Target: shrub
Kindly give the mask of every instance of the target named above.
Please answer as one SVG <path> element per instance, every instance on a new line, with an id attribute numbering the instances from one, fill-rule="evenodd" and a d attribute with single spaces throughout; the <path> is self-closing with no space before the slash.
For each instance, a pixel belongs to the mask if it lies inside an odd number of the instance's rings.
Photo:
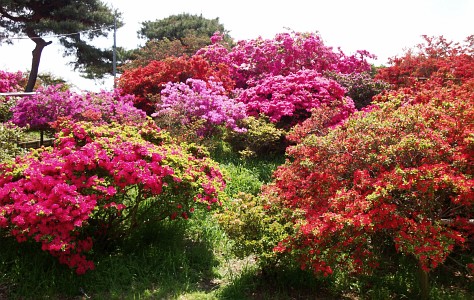
<path id="1" fill-rule="evenodd" d="M 37 94 L 32 96 L 20 98 L 12 109 L 13 115 L 12 122 L 21 127 L 25 127 L 29 126 L 32 129 L 46 130 L 50 128 L 49 123 L 55 121 L 60 117 L 71 116 L 76 115 L 83 111 L 83 107 L 82 103 L 73 97 L 73 93 L 68 90 L 63 90 L 61 85 L 56 85 L 38 89 Z"/>
<path id="2" fill-rule="evenodd" d="M 281 242 L 276 251 L 288 251 L 299 256 L 302 266 L 329 275 L 335 267 L 353 272 L 369 272 L 377 266 L 387 249 L 416 258 L 425 271 L 432 270 L 444 262 L 453 251 L 469 251 L 466 241 L 474 237 L 474 225 L 468 221 L 474 217 L 474 141 L 473 130 L 474 108 L 473 97 L 462 98 L 450 97 L 450 89 L 441 89 L 438 96 L 422 104 L 408 104 L 399 97 L 393 97 L 365 112 L 359 112 L 343 124 L 322 135 L 308 134 L 296 145 L 286 150 L 291 159 L 275 172 L 275 181 L 265 189 L 265 193 L 276 205 L 304 211 L 304 220 L 296 224 L 297 232 Z"/>
<path id="3" fill-rule="evenodd" d="M 17 92 L 22 90 L 22 86 L 26 84 L 26 82 L 25 75 L 21 72 L 20 71 L 13 73 L 0 70 L 0 92 Z"/>
<path id="4" fill-rule="evenodd" d="M 473 47 L 474 36 L 468 37 L 464 44 L 451 42 L 442 37 L 435 37 L 423 36 L 424 42 L 419 44 L 413 49 L 407 50 L 403 56 L 390 58 L 390 66 L 385 68 L 381 68 L 375 78 L 383 80 L 395 86 L 395 88 L 408 87 L 412 87 L 420 82 L 431 81 L 439 85 L 450 83 L 462 83 L 474 77 L 474 62 Z"/>
<path id="5" fill-rule="evenodd" d="M 18 127 L 11 123 L 0 123 L 0 163 L 1 163 L 9 159 L 13 159 L 16 156 L 21 154 L 25 151 L 19 147 L 17 143 L 22 137 L 24 133 L 22 128 L 18 128 Z"/>
<path id="6" fill-rule="evenodd" d="M 347 73 L 370 71 L 370 66 L 365 59 L 374 57 L 366 51 L 358 51 L 353 55 L 347 56 L 339 48 L 337 52 L 324 44 L 322 39 L 317 33 L 295 33 L 284 33 L 278 34 L 272 39 L 258 38 L 254 40 L 240 41 L 230 50 L 220 44 L 214 44 L 198 51 L 197 54 L 204 56 L 213 64 L 225 64 L 229 66 L 231 71 L 231 77 L 235 80 L 237 88 L 247 88 L 254 81 L 262 80 L 268 76 L 286 76 L 304 69 L 312 70 L 321 73 L 328 71 Z"/>
<path id="7" fill-rule="evenodd" d="M 121 96 L 117 90 L 110 92 L 103 91 L 98 93 L 77 94 L 65 89 L 61 84 L 38 89 L 38 93 L 35 95 L 19 99 L 12 109 L 13 115 L 12 122 L 22 127 L 28 126 L 32 129 L 46 130 L 50 128 L 50 123 L 54 122 L 62 117 L 71 117 L 71 119 L 89 121 L 98 123 L 105 122 L 136 123 L 144 122 L 146 118 L 146 114 L 133 106 L 133 101 L 134 97 L 130 95 Z"/>
<path id="8" fill-rule="evenodd" d="M 304 120 L 310 115 L 311 109 L 318 107 L 323 104 L 327 104 L 337 100 L 341 100 L 344 97 L 346 90 L 333 80 L 322 77 L 318 72 L 310 70 L 301 70 L 286 76 L 268 76 L 260 81 L 255 83 L 255 86 L 245 89 L 238 95 L 237 100 L 247 104 L 247 111 L 249 115 L 256 116 L 263 114 L 269 117 L 271 122 L 277 123 L 280 122 L 280 127 L 290 127 Z M 342 105 L 336 109 L 341 113 L 341 118 L 345 118 L 355 110 L 353 100 L 347 97 L 344 101 L 336 102 Z"/>
<path id="9" fill-rule="evenodd" d="M 140 126 L 112 124 L 75 123 L 67 119 L 62 119 L 54 125 L 60 131 L 53 147 L 40 149 L 0 167 L 0 228 L 21 242 L 31 240 L 41 244 L 43 250 L 58 258 L 61 263 L 75 269 L 79 275 L 94 268 L 94 264 L 86 257 L 94 245 L 104 246 L 107 242 L 126 237 L 142 224 L 161 220 L 165 218 L 190 217 L 195 208 L 199 206 L 210 209 L 220 204 L 224 181 L 216 163 L 205 157 L 200 149 L 190 145 L 175 145 L 167 134 L 159 130 L 151 121 Z"/>
<path id="10" fill-rule="evenodd" d="M 368 72 L 358 73 L 353 73 L 347 74 L 332 72 L 328 72 L 324 75 L 334 80 L 340 84 L 343 87 L 347 89 L 346 95 L 351 98 L 354 102 L 355 107 L 359 110 L 371 104 L 372 98 L 376 95 L 381 93 L 386 90 L 388 90 L 392 87 L 388 84 L 381 80 L 374 80 Z"/>
<path id="11" fill-rule="evenodd" d="M 220 225 L 229 238 L 233 241 L 233 252 L 237 257 L 242 259 L 251 256 L 256 256 L 259 265 L 265 268 L 274 267 L 283 260 L 283 264 L 289 264 L 288 255 L 281 253 L 274 252 L 273 249 L 277 246 L 278 242 L 287 236 L 293 234 L 293 222 L 295 212 L 291 210 L 283 208 L 279 208 L 275 205 L 270 205 L 269 201 L 263 197 L 245 193 L 239 193 L 224 206 L 224 209 L 216 214 L 217 219 Z"/>
<path id="12" fill-rule="evenodd" d="M 75 100 L 83 104 L 83 108 L 80 114 L 72 116 L 74 119 L 99 123 L 103 122 L 108 123 L 116 122 L 122 124 L 127 124 L 131 125 L 136 124 L 140 124 L 146 121 L 146 112 L 133 106 L 134 99 L 134 95 L 121 95 L 120 90 L 116 89 L 113 92 L 103 91 L 96 93 L 87 93 L 83 95 L 75 95 Z"/>
<path id="13" fill-rule="evenodd" d="M 208 83 L 204 81 L 190 78 L 184 83 L 168 83 L 165 88 L 161 91 L 161 100 L 156 106 L 156 112 L 152 116 L 163 119 L 172 120 L 171 127 L 186 125 L 202 120 L 201 125 L 203 126 L 195 134 L 202 136 L 208 136 L 214 132 L 216 127 L 221 125 L 235 131 L 243 130 L 237 126 L 237 122 L 246 117 L 245 107 L 242 103 L 238 103 L 227 96 L 224 88 L 221 83 L 213 81 L 212 77 Z"/>
<path id="14" fill-rule="evenodd" d="M 16 98 L 12 97 L 1 97 L 0 95 L 0 122 L 3 123 L 8 121 L 12 118 L 13 114 L 10 110 L 15 106 L 16 102 Z"/>
<path id="15" fill-rule="evenodd" d="M 239 153 L 244 156 L 249 156 L 266 157 L 270 155 L 283 154 L 286 146 L 285 139 L 285 131 L 279 129 L 264 116 L 263 115 L 258 118 L 253 117 L 249 117 L 241 121 L 242 127 L 246 129 L 244 132 L 228 132 L 225 139 L 231 146 L 234 151 Z"/>

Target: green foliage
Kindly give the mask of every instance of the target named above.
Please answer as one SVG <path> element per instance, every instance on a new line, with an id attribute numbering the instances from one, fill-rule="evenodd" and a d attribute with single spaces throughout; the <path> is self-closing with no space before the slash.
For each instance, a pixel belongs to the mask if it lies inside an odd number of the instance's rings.
<path id="1" fill-rule="evenodd" d="M 374 80 L 372 76 L 368 72 L 358 73 L 345 74 L 333 72 L 327 72 L 326 76 L 336 81 L 341 85 L 347 89 L 347 94 L 354 102 L 355 107 L 359 110 L 371 104 L 373 96 L 390 89 L 390 84 L 380 80 Z"/>
<path id="2" fill-rule="evenodd" d="M 228 202 L 223 211 L 216 214 L 219 223 L 230 239 L 233 240 L 233 251 L 236 256 L 240 258 L 244 258 L 250 255 L 256 255 L 258 264 L 263 267 L 273 267 L 279 263 L 282 259 L 288 259 L 288 255 L 278 252 L 273 251 L 279 242 L 293 233 L 293 225 L 292 221 L 297 216 L 297 212 L 272 205 L 267 198 L 245 193 L 240 193 Z M 286 260 L 285 264 L 292 264 Z"/>
<path id="3" fill-rule="evenodd" d="M 163 19 L 154 21 L 148 21 L 142 22 L 142 27 L 138 33 L 142 37 L 149 39 L 154 39 L 161 40 L 165 38 L 171 40 L 175 40 L 175 39 L 183 41 L 184 38 L 190 35 L 193 35 L 197 37 L 207 37 L 209 42 L 209 38 L 216 32 L 226 33 L 226 39 L 230 39 L 223 25 L 219 23 L 219 18 L 213 19 L 209 19 L 205 18 L 201 15 L 192 15 L 184 12 L 183 14 L 173 15 Z"/>
<path id="4" fill-rule="evenodd" d="M 244 166 L 240 164 L 236 165 L 231 163 L 220 165 L 224 170 L 226 174 L 230 179 L 227 183 L 225 191 L 227 195 L 231 197 L 236 196 L 240 193 L 246 193 L 254 195 L 258 195 L 264 182 L 260 178 L 258 171 Z"/>
<path id="5" fill-rule="evenodd" d="M 11 119 L 13 115 L 11 111 L 11 109 L 15 104 L 16 102 L 14 98 L 10 97 L 4 97 L 0 96 L 0 121 L 1 123 L 6 122 Z"/>
<path id="6" fill-rule="evenodd" d="M 8 123 L 0 123 L 0 164 L 6 160 L 11 159 L 20 154 L 24 153 L 24 150 L 17 146 L 17 141 L 21 139 L 24 133 L 23 129 L 15 126 L 14 124 Z"/>
<path id="7" fill-rule="evenodd" d="M 261 116 L 260 118 L 250 117 L 242 120 L 242 126 L 248 130 L 245 132 L 238 132 L 230 131 L 225 139 L 230 144 L 234 151 L 238 152 L 245 157 L 250 157 L 254 156 L 261 157 L 283 153 L 285 148 L 285 133 L 283 130 L 276 128 L 275 124 L 269 122 L 268 118 Z"/>

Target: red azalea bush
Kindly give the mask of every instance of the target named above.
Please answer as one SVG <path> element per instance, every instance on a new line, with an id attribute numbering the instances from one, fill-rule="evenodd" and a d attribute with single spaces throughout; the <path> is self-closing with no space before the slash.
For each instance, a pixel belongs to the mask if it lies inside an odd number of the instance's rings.
<path id="1" fill-rule="evenodd" d="M 68 119 L 63 119 L 54 124 L 59 131 L 53 148 L 42 148 L 23 157 L 19 157 L 12 163 L 0 165 L 0 227 L 3 233 L 14 237 L 20 242 L 31 240 L 41 244 L 43 250 L 58 258 L 60 262 L 74 268 L 79 275 L 94 268 L 94 264 L 86 257 L 96 241 L 104 242 L 116 238 L 123 238 L 144 222 L 179 217 L 188 218 L 197 206 L 203 206 L 209 209 L 221 203 L 219 199 L 224 186 L 224 181 L 217 164 L 207 158 L 197 149 L 183 144 L 179 146 L 171 141 L 166 133 L 160 131 L 151 121 L 140 126 L 109 124 L 100 125 L 83 122 L 75 123 Z"/>
<path id="2" fill-rule="evenodd" d="M 388 249 L 417 259 L 425 271 L 433 269 L 444 262 L 453 251 L 472 251 L 467 242 L 474 237 L 474 203 L 474 96 L 462 97 L 452 97 L 451 89 L 446 88 L 437 90 L 437 95 L 423 103 L 407 104 L 406 100 L 415 99 L 419 94 L 390 95 L 368 111 L 356 113 L 343 124 L 331 130 L 321 130 L 326 127 L 325 122 L 331 118 L 330 114 L 321 120 L 316 115 L 303 124 L 303 130 L 295 129 L 294 136 L 298 144 L 286 150 L 290 160 L 276 171 L 274 183 L 266 187 L 265 193 L 277 205 L 304 212 L 304 217 L 295 224 L 297 232 L 280 243 L 276 250 L 292 252 L 300 257 L 302 267 L 329 275 L 335 267 L 355 272 L 372 271 L 380 262 Z"/>
<path id="3" fill-rule="evenodd" d="M 439 85 L 447 83 L 463 83 L 467 80 L 474 78 L 474 36 L 469 36 L 466 40 L 464 44 L 447 41 L 443 36 L 437 37 L 433 37 L 423 36 L 425 41 L 417 46 L 416 49 L 411 49 L 400 57 L 395 57 L 390 59 L 390 67 L 380 69 L 376 78 L 387 82 L 394 85 L 395 88 L 407 87 L 411 87 L 419 82 L 432 81 Z"/>
<path id="4" fill-rule="evenodd" d="M 133 94 L 135 97 L 134 105 L 138 108 L 142 109 L 150 115 L 154 112 L 156 102 L 156 96 L 159 95 L 165 84 L 169 82 L 177 83 L 184 82 L 190 78 L 207 80 L 212 77 L 217 81 L 222 82 L 226 91 L 231 91 L 234 86 L 234 82 L 229 76 L 229 72 L 226 65 L 220 64 L 217 66 L 212 66 L 203 58 L 197 55 L 190 57 L 185 56 L 177 57 L 169 57 L 165 59 L 157 61 L 152 61 L 147 65 L 143 67 L 139 67 L 125 70 L 119 80 L 119 86 L 124 94 Z"/>

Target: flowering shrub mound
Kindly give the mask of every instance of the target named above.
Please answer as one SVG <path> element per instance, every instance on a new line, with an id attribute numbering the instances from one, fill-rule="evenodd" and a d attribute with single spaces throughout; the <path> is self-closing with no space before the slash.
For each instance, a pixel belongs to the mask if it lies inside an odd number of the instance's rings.
<path id="1" fill-rule="evenodd" d="M 344 99 L 344 101 L 338 101 L 340 107 L 334 107 L 341 116 L 343 120 L 356 109 L 351 98 L 344 98 L 346 90 L 333 80 L 322 77 L 318 72 L 311 70 L 301 70 L 286 76 L 279 75 L 275 76 L 268 76 L 257 83 L 255 85 L 244 90 L 238 95 L 237 100 L 246 104 L 247 108 L 248 114 L 256 117 L 263 114 L 269 117 L 271 121 L 276 123 L 281 121 L 285 117 L 290 120 L 290 126 L 302 121 L 308 117 L 312 109 L 318 107 L 323 104 L 328 104 L 334 101 Z"/>
<path id="2" fill-rule="evenodd" d="M 80 120 L 98 122 L 112 122 L 129 123 L 144 122 L 146 114 L 133 106 L 133 101 L 134 97 L 130 95 L 121 96 L 118 91 L 111 92 L 89 93 L 82 95 L 74 93 L 68 90 L 64 90 L 62 85 L 53 85 L 43 88 L 39 88 L 37 94 L 29 97 L 24 97 L 18 100 L 16 104 L 12 108 L 13 115 L 12 122 L 22 127 L 28 126 L 32 129 L 50 129 L 50 122 L 54 122 L 61 117 L 70 117 L 76 120 Z"/>
<path id="3" fill-rule="evenodd" d="M 202 80 L 193 79 L 189 79 L 184 83 L 168 83 L 161 92 L 161 101 L 156 106 L 156 112 L 151 116 L 160 117 L 165 117 L 174 121 L 171 126 L 176 126 L 189 124 L 202 119 L 202 127 L 197 134 L 200 135 L 209 135 L 217 125 L 222 125 L 234 131 L 243 131 L 237 125 L 237 121 L 246 117 L 245 107 L 242 103 L 238 103 L 227 96 L 224 88 L 220 82 L 213 82 L 212 77 L 208 83 Z"/>
<path id="4" fill-rule="evenodd" d="M 221 64 L 212 67 L 204 58 L 195 55 L 189 58 L 187 56 L 175 57 L 169 57 L 165 59 L 157 61 L 151 61 L 147 66 L 129 69 L 124 71 L 119 80 L 119 86 L 124 94 L 131 94 L 135 95 L 134 105 L 138 108 L 142 109 L 150 115 L 153 113 L 157 101 L 156 96 L 159 95 L 165 84 L 169 82 L 177 83 L 184 82 L 190 78 L 207 80 L 212 77 L 217 81 L 222 82 L 226 91 L 231 91 L 234 86 L 234 82 L 229 76 L 228 66 Z"/>
<path id="5" fill-rule="evenodd" d="M 209 159 L 197 148 L 183 144 L 179 146 L 173 143 L 166 133 L 159 130 L 151 121 L 140 126 L 109 124 L 100 125 L 84 122 L 75 123 L 68 119 L 62 119 L 54 125 L 59 131 L 53 148 L 42 148 L 23 157 L 18 157 L 13 163 L 0 165 L 0 228 L 21 242 L 31 239 L 41 244 L 43 250 L 58 258 L 60 262 L 74 268 L 79 275 L 94 268 L 94 264 L 86 256 L 95 244 L 125 237 L 141 224 L 166 218 L 189 217 L 197 206 L 203 206 L 209 209 L 220 204 L 220 194 L 224 187 L 224 181 L 216 163 Z"/>
<path id="6" fill-rule="evenodd" d="M 198 51 L 197 54 L 206 57 L 212 64 L 227 64 L 231 70 L 231 77 L 235 80 L 237 88 L 246 88 L 250 81 L 255 81 L 263 79 L 270 75 L 274 76 L 279 75 L 285 76 L 305 69 L 309 69 L 321 73 L 325 71 L 331 71 L 343 73 L 358 73 L 370 70 L 370 65 L 365 59 L 375 57 L 366 51 L 358 51 L 355 55 L 347 56 L 340 49 L 336 52 L 330 47 L 325 45 L 319 35 L 314 33 L 282 33 L 277 35 L 272 39 L 258 38 L 254 40 L 240 41 L 230 51 L 222 43 L 215 43 Z"/>
<path id="7" fill-rule="evenodd" d="M 311 120 L 314 131 L 309 130 L 310 126 L 294 135 L 299 143 L 287 150 L 290 160 L 275 172 L 275 181 L 265 188 L 265 194 L 276 203 L 292 209 L 304 211 L 304 218 L 295 224 L 297 233 L 283 240 L 275 250 L 292 252 L 300 257 L 302 267 L 329 275 L 335 267 L 355 272 L 364 272 L 372 270 L 377 266 L 387 248 L 393 249 L 404 255 L 415 257 L 426 271 L 436 268 L 454 251 L 471 251 L 465 241 L 474 237 L 474 224 L 468 221 L 474 217 L 474 97 L 450 97 L 450 89 L 440 89 L 437 96 L 422 104 L 408 104 L 400 99 L 417 97 L 414 95 L 397 97 L 392 95 L 368 111 L 356 113 L 342 125 L 325 132 L 318 131 L 324 121 Z"/>
<path id="8" fill-rule="evenodd" d="M 135 97 L 132 95 L 122 95 L 120 89 L 115 89 L 113 92 L 103 91 L 96 93 L 87 93 L 84 95 L 76 95 L 75 99 L 82 104 L 83 107 L 81 112 L 77 115 L 73 115 L 72 117 L 78 120 L 94 122 L 99 123 L 104 122 L 109 123 L 114 122 L 133 125 L 142 123 L 146 121 L 146 113 L 142 110 L 137 108 L 133 105 Z"/>
<path id="9" fill-rule="evenodd" d="M 22 90 L 22 86 L 26 83 L 25 74 L 19 71 L 14 73 L 4 71 L 0 70 L 0 92 L 18 92 Z"/>
<path id="10" fill-rule="evenodd" d="M 380 69 L 376 77 L 389 83 L 394 85 L 395 88 L 406 87 L 411 87 L 419 82 L 432 81 L 439 85 L 450 83 L 463 83 L 467 80 L 474 78 L 474 36 L 468 37 L 464 44 L 451 42 L 442 37 L 433 37 L 423 36 L 425 41 L 417 46 L 416 49 L 410 49 L 402 57 L 395 57 L 390 59 L 390 67 Z"/>
<path id="11" fill-rule="evenodd" d="M 334 80 L 338 82 L 342 86 L 347 89 L 346 95 L 351 98 L 354 102 L 356 109 L 360 110 L 372 103 L 372 98 L 377 95 L 387 90 L 391 89 L 391 85 L 381 80 L 377 80 L 373 79 L 371 75 L 367 72 L 357 73 L 352 73 L 348 74 L 332 72 L 326 72 L 325 76 Z"/>
<path id="12" fill-rule="evenodd" d="M 41 129 L 43 130 L 49 128 L 49 123 L 55 121 L 60 117 L 62 117 L 79 114 L 83 109 L 82 103 L 73 97 L 73 93 L 68 90 L 63 90 L 60 84 L 39 89 L 36 95 L 19 99 L 16 104 L 12 109 L 13 115 L 12 122 L 19 126 L 24 127 L 28 126 L 32 129 Z"/>

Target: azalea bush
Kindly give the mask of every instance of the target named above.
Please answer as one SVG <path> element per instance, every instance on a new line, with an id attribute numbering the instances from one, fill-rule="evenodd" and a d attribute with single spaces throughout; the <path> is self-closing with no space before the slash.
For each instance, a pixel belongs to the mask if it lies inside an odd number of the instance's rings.
<path id="1" fill-rule="evenodd" d="M 416 259 L 423 270 L 427 272 L 444 263 L 449 255 L 455 252 L 473 253 L 469 247 L 474 235 L 474 134 L 474 104 L 471 90 L 470 97 L 452 97 L 451 87 L 437 90 L 437 95 L 422 103 L 409 104 L 418 94 L 391 94 L 370 109 L 356 114 L 341 125 L 331 129 L 322 130 L 325 126 L 316 115 L 302 124 L 303 130 L 295 129 L 296 145 L 286 150 L 290 160 L 276 171 L 274 182 L 265 188 L 265 194 L 278 206 L 304 211 L 302 220 L 294 223 L 297 232 L 283 240 L 275 250 L 296 254 L 299 258 L 302 268 L 309 268 L 318 273 L 331 274 L 335 268 L 358 273 L 371 272 L 385 259 L 384 255 L 394 252 Z"/>
<path id="2" fill-rule="evenodd" d="M 258 118 L 251 116 L 242 120 L 240 123 L 243 128 L 245 128 L 245 131 L 231 131 L 226 134 L 224 138 L 229 144 L 234 152 L 238 152 L 243 157 L 267 157 L 273 155 L 281 155 L 285 152 L 286 144 L 285 137 L 286 133 L 284 130 L 277 128 L 275 124 L 270 122 L 266 116 L 263 115 Z"/>
<path id="3" fill-rule="evenodd" d="M 256 81 L 263 79 L 268 76 L 287 75 L 306 69 L 322 73 L 326 71 L 333 71 L 343 73 L 348 73 L 370 71 L 370 65 L 367 61 L 368 58 L 374 58 L 374 56 L 365 50 L 361 50 L 352 55 L 346 55 L 339 48 L 336 52 L 330 47 L 325 45 L 321 37 L 316 33 L 304 33 L 294 32 L 277 34 L 273 39 L 264 39 L 260 37 L 253 40 L 242 40 L 229 50 L 219 39 L 212 45 L 199 50 L 197 54 L 207 58 L 212 64 L 225 64 L 229 66 L 231 71 L 231 77 L 235 80 L 237 88 L 246 88 Z"/>
<path id="4" fill-rule="evenodd" d="M 14 73 L 1 70 L 0 71 L 0 92 L 18 92 L 22 90 L 22 86 L 26 83 L 26 78 L 24 73 L 19 71 Z"/>
<path id="5" fill-rule="evenodd" d="M 419 44 L 415 47 L 406 51 L 401 57 L 394 57 L 389 60 L 390 66 L 385 68 L 380 69 L 376 77 L 389 83 L 394 85 L 395 88 L 406 87 L 412 87 L 420 82 L 431 81 L 439 85 L 457 83 L 455 84 L 463 83 L 467 80 L 474 78 L 474 36 L 470 36 L 462 43 L 450 41 L 441 36 L 437 37 L 423 36 L 424 42 Z"/>
<path id="6" fill-rule="evenodd" d="M 110 122 L 133 123 L 145 121 L 146 114 L 133 106 L 133 96 L 127 95 L 122 96 L 119 91 L 81 94 L 74 93 L 60 85 L 53 85 L 42 88 L 40 87 L 36 95 L 20 98 L 12 108 L 13 115 L 12 122 L 19 126 L 24 127 L 28 126 L 30 129 L 45 130 L 50 129 L 50 123 L 55 121 L 62 117 L 70 117 L 76 120 L 81 120 L 97 122 Z"/>
<path id="7" fill-rule="evenodd" d="M 103 91 L 96 93 L 89 92 L 83 95 L 75 95 L 75 100 L 82 104 L 82 109 L 78 114 L 71 116 L 78 120 L 100 123 L 104 122 L 109 123 L 115 122 L 123 124 L 139 124 L 146 121 L 146 113 L 142 110 L 135 107 L 134 102 L 135 97 L 132 95 L 123 95 L 119 89 L 116 89 L 110 92 L 108 91 Z"/>
<path id="8" fill-rule="evenodd" d="M 269 76 L 262 80 L 254 87 L 248 88 L 244 90 L 238 95 L 237 100 L 246 104 L 249 115 L 256 116 L 263 114 L 269 117 L 270 121 L 276 123 L 280 123 L 280 127 L 290 127 L 304 120 L 309 117 L 312 109 L 335 101 L 340 104 L 340 107 L 333 107 L 339 112 L 341 120 L 347 118 L 355 109 L 352 99 L 344 97 L 346 90 L 333 80 L 322 77 L 318 72 L 310 70 L 302 70 L 287 76 Z"/>
<path id="9" fill-rule="evenodd" d="M 350 97 L 354 102 L 355 108 L 359 110 L 370 105 L 374 96 L 391 89 L 391 85 L 381 80 L 377 80 L 373 79 L 371 75 L 367 72 L 357 73 L 352 73 L 348 74 L 332 72 L 326 72 L 325 76 L 332 79 L 336 81 L 343 87 L 347 89 L 346 95 Z"/>
<path id="10" fill-rule="evenodd" d="M 13 73 L 0 70 L 0 93 L 13 92 L 18 92 L 22 90 L 22 85 L 25 84 L 25 75 L 21 72 L 17 72 Z M 14 97 L 0 96 L 0 122 L 6 122 L 10 120 L 12 116 L 11 109 L 15 104 L 16 100 Z"/>
<path id="11" fill-rule="evenodd" d="M 137 227 L 150 222 L 156 222 L 164 219 L 189 218 L 198 206 L 209 210 L 221 204 L 225 183 L 217 164 L 210 160 L 200 148 L 182 143 L 178 145 L 172 141 L 167 133 L 159 130 L 151 120 L 139 126 L 133 126 L 114 123 L 100 125 L 88 122 L 74 122 L 69 119 L 61 119 L 53 126 L 59 131 L 53 147 L 35 150 L 24 156 L 17 157 L 14 162 L 0 165 L 0 226 L 2 233 L 15 238 L 20 243 L 28 240 L 40 243 L 43 250 L 58 258 L 61 263 L 75 269 L 79 275 L 94 268 L 94 264 L 88 257 L 94 246 L 104 246 L 118 239 L 122 239 L 132 234 Z"/>
<path id="12" fill-rule="evenodd" d="M 196 122 L 200 122 L 201 127 L 194 134 L 202 136 L 208 136 L 216 132 L 216 127 L 221 125 L 233 131 L 243 131 L 236 123 L 246 117 L 246 110 L 244 105 L 227 96 L 222 83 L 213 81 L 212 77 L 208 83 L 202 80 L 189 78 L 185 83 L 168 83 L 161 92 L 161 100 L 156 106 L 156 111 L 152 116 L 157 118 L 159 123 L 170 122 L 165 128 L 181 127 Z"/>
<path id="13" fill-rule="evenodd" d="M 223 210 L 215 214 L 219 224 L 223 229 L 227 235 L 233 242 L 232 246 L 233 252 L 237 257 L 243 259 L 254 254 L 260 267 L 265 268 L 269 268 L 274 267 L 280 264 L 288 265 L 293 264 L 292 258 L 286 253 L 277 252 L 273 251 L 280 241 L 290 234 L 294 234 L 293 220 L 298 217 L 293 210 L 287 208 L 274 206 L 265 197 L 252 195 L 252 194 L 240 192 L 227 202 Z"/>

